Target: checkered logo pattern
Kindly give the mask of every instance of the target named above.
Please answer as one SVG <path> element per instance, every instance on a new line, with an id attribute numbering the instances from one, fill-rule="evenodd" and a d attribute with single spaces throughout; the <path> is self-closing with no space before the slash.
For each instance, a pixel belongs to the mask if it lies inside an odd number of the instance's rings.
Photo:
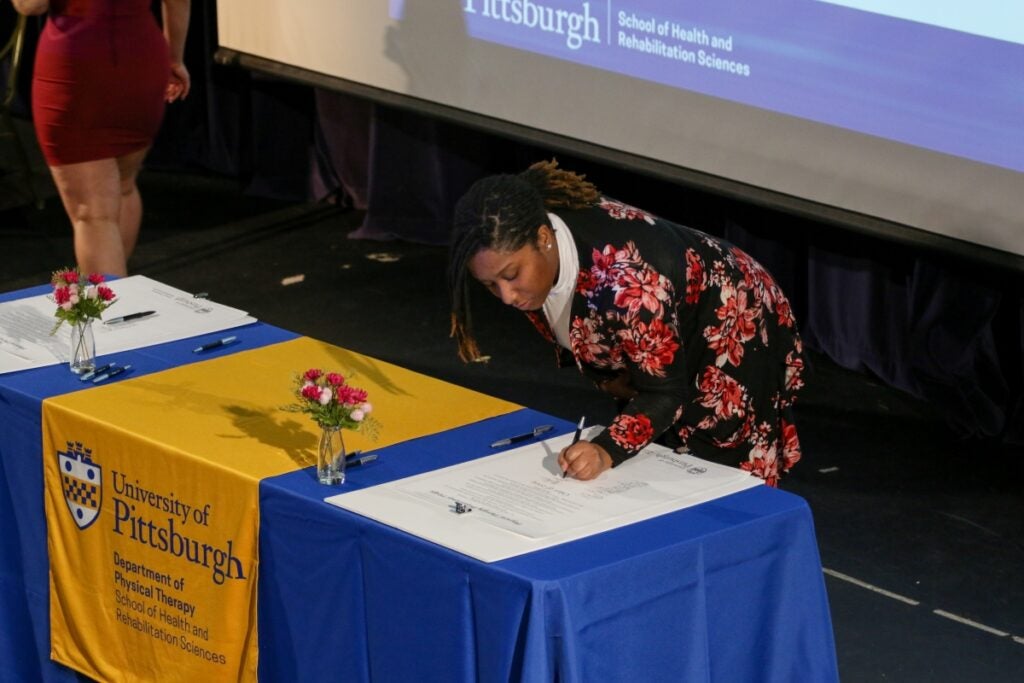
<path id="1" fill-rule="evenodd" d="M 84 507 L 92 509 L 98 509 L 99 505 L 98 498 L 99 487 L 97 485 L 85 482 L 74 477 L 65 475 L 63 478 L 63 488 L 65 496 L 68 500 Z"/>
<path id="2" fill-rule="evenodd" d="M 58 451 L 57 456 L 63 495 L 69 511 L 79 529 L 86 529 L 98 518 L 102 502 L 102 467 L 92 460 L 92 451 L 80 442 L 68 440 L 66 451 Z"/>

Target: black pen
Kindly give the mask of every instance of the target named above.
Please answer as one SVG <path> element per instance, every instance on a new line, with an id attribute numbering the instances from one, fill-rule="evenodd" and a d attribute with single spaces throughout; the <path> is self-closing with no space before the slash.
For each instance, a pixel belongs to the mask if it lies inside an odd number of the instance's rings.
<path id="1" fill-rule="evenodd" d="M 117 363 L 108 363 L 104 365 L 94 368 L 94 369 L 82 374 L 79 379 L 84 382 L 90 380 L 96 375 L 104 373 Z"/>
<path id="2" fill-rule="evenodd" d="M 352 459 L 346 458 L 346 467 L 354 467 L 367 464 L 377 459 L 379 455 L 375 454 L 369 454 L 364 456 Z"/>
<path id="3" fill-rule="evenodd" d="M 93 384 L 104 380 L 112 378 L 132 368 L 130 364 L 128 365 L 115 367 L 104 374 L 99 375 L 92 379 Z"/>
<path id="4" fill-rule="evenodd" d="M 541 425 L 529 432 L 502 439 L 492 443 L 489 447 L 496 448 L 513 444 L 533 438 L 553 429 L 553 425 Z"/>
<path id="5" fill-rule="evenodd" d="M 156 311 L 142 311 L 117 317 L 104 321 L 104 324 L 107 325 L 134 320 L 156 314 Z"/>
<path id="6" fill-rule="evenodd" d="M 582 416 L 580 419 L 571 444 L 570 445 L 575 445 L 580 439 L 584 425 L 585 420 L 585 416 Z M 568 473 L 568 469 L 563 470 L 562 478 L 564 479 Z"/>
<path id="7" fill-rule="evenodd" d="M 207 351 L 224 346 L 233 342 L 238 338 L 235 336 L 229 336 L 200 346 L 193 349 L 193 353 L 198 353 Z"/>

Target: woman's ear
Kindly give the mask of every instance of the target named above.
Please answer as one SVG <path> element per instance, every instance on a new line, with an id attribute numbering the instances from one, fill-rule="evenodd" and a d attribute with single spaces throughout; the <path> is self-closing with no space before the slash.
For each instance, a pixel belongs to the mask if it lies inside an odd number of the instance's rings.
<path id="1" fill-rule="evenodd" d="M 553 229 L 548 224 L 542 224 L 538 229 L 536 242 L 539 250 L 546 251 L 552 249 L 556 242 Z"/>

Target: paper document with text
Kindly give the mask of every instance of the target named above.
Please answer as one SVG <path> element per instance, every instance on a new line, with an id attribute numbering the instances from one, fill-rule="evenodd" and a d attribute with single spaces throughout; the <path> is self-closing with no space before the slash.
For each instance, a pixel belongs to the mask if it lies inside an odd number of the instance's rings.
<path id="1" fill-rule="evenodd" d="M 97 353 L 103 355 L 140 348 L 233 328 L 256 322 L 247 312 L 202 298 L 143 276 L 136 275 L 108 282 L 116 297 L 116 303 L 105 312 L 103 318 L 93 322 Z M 0 374 L 52 365 L 68 360 L 71 330 L 69 323 L 62 324 L 55 334 L 51 334 L 57 320 L 54 315 L 56 305 L 47 294 L 0 303 Z M 149 315 L 110 324 L 104 322 L 143 312 Z"/>
<path id="2" fill-rule="evenodd" d="M 330 497 L 325 501 L 487 562 L 491 562 L 588 536 L 714 499 L 763 483 L 742 470 L 709 462 L 653 444 L 622 465 L 588 482 L 563 477 L 557 462 L 558 453 L 572 441 L 571 433 L 519 448 L 374 487 Z M 602 428 L 593 426 L 587 433 L 594 436 Z"/>

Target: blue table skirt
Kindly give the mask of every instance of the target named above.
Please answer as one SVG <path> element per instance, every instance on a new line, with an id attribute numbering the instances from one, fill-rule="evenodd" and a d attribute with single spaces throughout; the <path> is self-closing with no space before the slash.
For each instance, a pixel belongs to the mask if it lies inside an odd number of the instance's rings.
<path id="1" fill-rule="evenodd" d="M 570 543 L 489 565 L 323 502 L 323 497 L 408 476 L 487 454 L 491 441 L 547 422 L 558 425 L 552 435 L 573 431 L 574 425 L 531 410 L 525 410 L 380 450 L 378 461 L 351 471 L 344 487 L 321 487 L 308 469 L 261 482 L 261 580 L 259 586 L 260 678 L 269 681 L 655 681 L 835 681 L 837 674 L 830 618 L 811 514 L 805 502 L 794 495 L 762 487 Z"/>

